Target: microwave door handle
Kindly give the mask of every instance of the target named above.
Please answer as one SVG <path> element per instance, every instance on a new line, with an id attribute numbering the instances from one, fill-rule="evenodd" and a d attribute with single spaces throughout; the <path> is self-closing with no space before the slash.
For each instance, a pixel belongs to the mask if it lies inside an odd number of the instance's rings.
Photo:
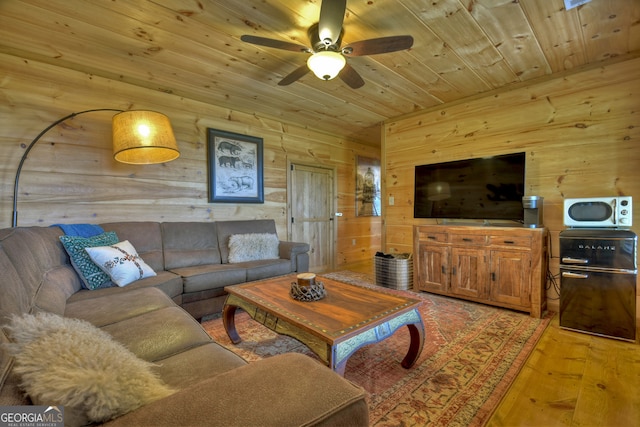
<path id="1" fill-rule="evenodd" d="M 567 264 L 588 264 L 589 262 L 589 260 L 585 259 L 580 259 L 568 257 L 563 257 L 562 259 L 562 263 Z"/>
<path id="2" fill-rule="evenodd" d="M 562 277 L 566 278 L 581 279 L 588 279 L 589 275 L 587 274 L 582 273 L 562 272 Z"/>

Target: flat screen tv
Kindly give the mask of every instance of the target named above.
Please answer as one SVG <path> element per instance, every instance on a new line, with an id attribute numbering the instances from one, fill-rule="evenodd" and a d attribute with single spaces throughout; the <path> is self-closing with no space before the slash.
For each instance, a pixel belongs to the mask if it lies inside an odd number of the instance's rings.
<path id="1" fill-rule="evenodd" d="M 522 202 L 525 185 L 525 163 L 526 153 L 511 154 L 416 166 L 415 177 L 414 218 L 501 220 L 523 221 L 524 217 Z"/>

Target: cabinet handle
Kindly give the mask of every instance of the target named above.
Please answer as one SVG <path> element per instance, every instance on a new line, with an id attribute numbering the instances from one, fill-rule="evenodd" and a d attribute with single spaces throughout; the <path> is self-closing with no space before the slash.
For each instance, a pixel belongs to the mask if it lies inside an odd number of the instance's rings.
<path id="1" fill-rule="evenodd" d="M 515 242 L 511 240 L 505 240 L 504 243 L 507 244 L 514 244 Z"/>
<path id="2" fill-rule="evenodd" d="M 443 266 L 442 264 L 441 269 L 442 274 L 445 274 L 446 272 L 444 265 Z"/>
<path id="3" fill-rule="evenodd" d="M 495 282 L 496 281 L 496 277 L 495 272 L 492 272 L 491 275 L 491 280 Z"/>
<path id="4" fill-rule="evenodd" d="M 474 240 L 470 238 L 462 238 L 463 241 L 467 242 L 471 242 Z"/>
<path id="5" fill-rule="evenodd" d="M 452 271 L 452 275 L 456 275 L 456 267 L 453 267 Z"/>
<path id="6" fill-rule="evenodd" d="M 436 237 L 434 236 L 427 236 L 427 239 L 434 240 L 436 240 Z"/>

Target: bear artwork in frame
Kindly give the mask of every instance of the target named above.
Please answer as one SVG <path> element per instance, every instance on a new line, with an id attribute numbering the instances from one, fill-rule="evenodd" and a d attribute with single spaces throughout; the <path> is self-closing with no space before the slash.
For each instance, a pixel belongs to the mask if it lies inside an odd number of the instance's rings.
<path id="1" fill-rule="evenodd" d="M 208 128 L 207 131 L 209 202 L 238 203 L 264 203 L 263 176 L 263 138 L 243 135 L 225 131 Z"/>

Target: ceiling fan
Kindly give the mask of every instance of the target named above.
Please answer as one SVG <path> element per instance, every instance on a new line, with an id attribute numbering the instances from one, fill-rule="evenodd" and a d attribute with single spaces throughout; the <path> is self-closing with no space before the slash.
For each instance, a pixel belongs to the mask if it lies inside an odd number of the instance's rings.
<path id="1" fill-rule="evenodd" d="M 343 32 L 343 22 L 346 9 L 346 0 L 324 0 L 321 5 L 319 21 L 308 29 L 308 35 L 311 47 L 284 41 L 249 35 L 240 36 L 242 41 L 258 45 L 296 52 L 312 53 L 306 63 L 283 78 L 277 85 L 285 86 L 297 81 L 311 70 L 320 79 L 329 80 L 338 76 L 349 86 L 354 89 L 364 86 L 364 81 L 357 71 L 346 62 L 346 57 L 364 56 L 391 52 L 409 49 L 413 44 L 413 37 L 408 35 L 384 37 L 358 41 L 341 48 Z"/>

